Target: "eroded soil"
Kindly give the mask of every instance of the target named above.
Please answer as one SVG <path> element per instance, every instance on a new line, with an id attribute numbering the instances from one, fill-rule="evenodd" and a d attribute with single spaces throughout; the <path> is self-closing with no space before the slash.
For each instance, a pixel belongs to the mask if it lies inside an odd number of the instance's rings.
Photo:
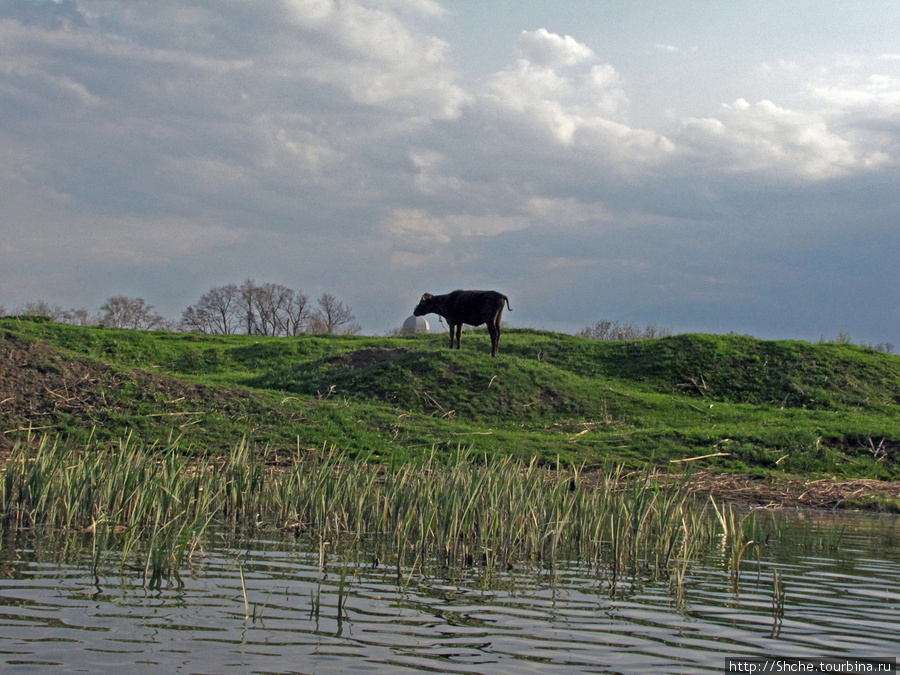
<path id="1" fill-rule="evenodd" d="M 111 415 L 137 416 L 150 422 L 157 418 L 189 422 L 192 415 L 201 415 L 212 410 L 222 414 L 245 414 L 250 393 L 186 382 L 175 378 L 139 370 L 118 370 L 98 362 L 62 354 L 45 343 L 28 341 L 0 333 L 0 452 L 8 452 L 17 440 L 24 438 L 30 432 L 59 432 L 67 425 L 86 428 L 101 427 Z"/>

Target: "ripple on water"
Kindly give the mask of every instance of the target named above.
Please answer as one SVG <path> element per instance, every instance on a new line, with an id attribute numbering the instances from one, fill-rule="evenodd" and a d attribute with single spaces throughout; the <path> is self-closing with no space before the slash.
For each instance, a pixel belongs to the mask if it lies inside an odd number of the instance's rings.
<path id="1" fill-rule="evenodd" d="M 113 564 L 95 578 L 86 563 L 63 564 L 41 560 L 40 552 L 19 551 L 0 584 L 0 666 L 15 666 L 15 673 L 107 672 L 122 667 L 130 675 L 163 672 L 179 673 L 394 672 L 399 669 L 454 673 L 655 672 L 678 673 L 720 673 L 729 656 L 895 657 L 895 627 L 900 619 L 900 550 L 885 546 L 886 536 L 855 530 L 841 539 L 854 553 L 830 543 L 830 552 L 790 550 L 790 523 L 782 526 L 778 546 L 761 547 L 752 560 L 745 560 L 737 585 L 717 552 L 693 566 L 682 588 L 638 578 L 614 587 L 579 564 L 559 564 L 555 570 L 524 569 L 488 575 L 483 569 L 454 570 L 452 579 L 409 574 L 398 583 L 396 570 L 328 558 L 329 568 L 320 571 L 317 552 L 305 550 L 295 540 L 257 542 L 258 550 L 211 550 L 179 579 L 154 590 L 145 589 L 139 572 L 119 572 Z M 782 618 L 773 613 L 773 575 L 779 571 L 787 595 Z M 837 519 L 830 527 L 859 528 Z"/>

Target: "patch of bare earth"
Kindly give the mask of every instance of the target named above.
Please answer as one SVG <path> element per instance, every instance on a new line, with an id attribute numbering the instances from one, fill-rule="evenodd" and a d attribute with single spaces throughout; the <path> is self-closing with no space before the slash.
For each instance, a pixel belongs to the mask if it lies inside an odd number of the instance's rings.
<path id="1" fill-rule="evenodd" d="M 197 414 L 189 411 L 207 411 L 213 408 L 226 412 L 241 401 L 241 393 L 209 387 L 139 370 L 120 371 L 98 362 L 64 356 L 45 343 L 31 342 L 0 334 L 0 454 L 6 454 L 17 440 L 31 432 L 50 433 L 57 430 L 60 417 L 79 419 L 88 426 L 102 426 L 104 417 L 110 412 L 149 401 L 153 401 L 153 415 L 158 417 Z"/>

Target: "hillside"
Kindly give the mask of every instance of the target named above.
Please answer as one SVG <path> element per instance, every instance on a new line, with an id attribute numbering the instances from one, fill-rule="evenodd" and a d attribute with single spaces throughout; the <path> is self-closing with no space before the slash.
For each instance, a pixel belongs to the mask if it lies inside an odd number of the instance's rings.
<path id="1" fill-rule="evenodd" d="M 18 317 L 0 319 L 0 428 L 3 447 L 46 432 L 79 441 L 115 442 L 128 434 L 158 445 L 178 439 L 179 445 L 196 453 L 217 453 L 246 439 L 272 455 L 332 446 L 352 454 L 399 460 L 428 451 L 452 452 L 461 446 L 487 453 L 501 453 L 604 467 L 616 464 L 635 466 L 720 453 L 695 465 L 731 471 L 900 479 L 900 358 L 849 345 L 757 340 L 743 336 L 682 335 L 645 341 L 599 342 L 568 335 L 528 330 L 505 331 L 499 358 L 490 358 L 488 336 L 476 332 L 465 335 L 461 352 L 448 350 L 444 335 L 403 338 L 304 336 L 293 338 L 218 336 L 78 327 Z"/>

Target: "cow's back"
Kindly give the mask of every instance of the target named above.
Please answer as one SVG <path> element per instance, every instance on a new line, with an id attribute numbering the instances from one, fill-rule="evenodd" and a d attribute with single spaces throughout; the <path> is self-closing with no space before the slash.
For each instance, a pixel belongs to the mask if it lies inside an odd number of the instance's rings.
<path id="1" fill-rule="evenodd" d="M 448 319 L 456 323 L 465 323 L 474 326 L 489 322 L 503 306 L 507 296 L 495 291 L 470 290 L 472 291 L 456 290 L 449 294 L 447 303 Z"/>

